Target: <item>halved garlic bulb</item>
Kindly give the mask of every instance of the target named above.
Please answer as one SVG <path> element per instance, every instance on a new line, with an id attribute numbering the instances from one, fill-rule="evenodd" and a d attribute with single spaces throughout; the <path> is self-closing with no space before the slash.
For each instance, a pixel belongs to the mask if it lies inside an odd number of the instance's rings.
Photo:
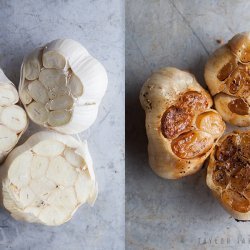
<path id="1" fill-rule="evenodd" d="M 159 176 L 169 179 L 177 179 L 194 173 L 198 171 L 212 150 L 214 143 L 224 133 L 225 125 L 220 115 L 215 110 L 211 109 L 212 104 L 212 100 L 209 94 L 201 87 L 192 74 L 173 68 L 163 68 L 152 75 L 146 82 L 141 89 L 140 98 L 141 103 L 146 115 L 146 127 L 148 139 L 148 143 L 149 163 L 152 168 Z"/>
<path id="2" fill-rule="evenodd" d="M 83 204 L 87 202 L 92 205 L 97 197 L 97 186 L 93 169 L 91 157 L 88 150 L 87 142 L 80 142 L 68 135 L 62 135 L 55 132 L 38 132 L 30 137 L 24 144 L 14 149 L 8 156 L 1 169 L 2 193 L 1 192 L 3 206 L 8 210 L 15 219 L 38 223 L 53 226 L 59 225 L 64 223 L 71 219 L 76 210 Z"/>
<path id="3" fill-rule="evenodd" d="M 250 131 L 234 131 L 234 132 L 227 134 L 220 139 L 211 154 L 207 172 L 207 184 L 214 194 L 229 213 L 233 215 L 234 218 L 241 220 L 250 220 Z"/>
<path id="4" fill-rule="evenodd" d="M 245 127 L 250 125 L 250 32 L 245 32 L 236 35 L 224 45 L 218 49 L 212 54 L 207 63 L 205 69 L 205 80 L 213 96 L 215 96 L 215 106 L 225 121 L 238 126 L 243 126 Z"/>
<path id="5" fill-rule="evenodd" d="M 28 120 L 25 111 L 21 107 L 15 104 L 19 101 L 18 93 L 13 83 L 5 76 L 4 72 L 0 68 L 0 162 L 2 162 L 6 156 L 14 147 L 26 129 L 28 125 Z"/>
<path id="6" fill-rule="evenodd" d="M 24 59 L 21 70 L 21 75 L 19 87 L 19 92 L 20 98 L 31 120 L 40 125 L 57 131 L 66 134 L 75 134 L 83 131 L 90 127 L 96 119 L 98 111 L 99 105 L 106 91 L 108 81 L 106 71 L 100 62 L 93 58 L 81 44 L 71 39 L 58 39 L 47 44 L 43 47 L 35 50 Z"/>

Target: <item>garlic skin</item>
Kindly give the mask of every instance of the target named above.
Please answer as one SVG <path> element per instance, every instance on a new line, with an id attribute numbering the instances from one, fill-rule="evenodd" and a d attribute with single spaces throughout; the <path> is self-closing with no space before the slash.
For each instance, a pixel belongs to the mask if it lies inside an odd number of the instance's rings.
<path id="1" fill-rule="evenodd" d="M 234 131 L 226 134 L 219 140 L 211 153 L 207 169 L 207 174 L 206 181 L 213 194 L 219 201 L 226 211 L 236 219 L 241 220 L 250 220 L 250 167 L 249 163 L 250 157 L 250 130 L 246 131 Z"/>
<path id="2" fill-rule="evenodd" d="M 140 101 L 146 115 L 146 119 L 145 123 L 148 140 L 148 147 L 149 163 L 154 172 L 161 177 L 168 179 L 176 179 L 196 173 L 201 167 L 213 148 L 215 142 L 223 133 L 225 129 L 225 125 L 220 115 L 215 110 L 211 109 L 212 104 L 212 100 L 209 94 L 201 87 L 192 74 L 175 68 L 168 67 L 159 70 L 151 75 L 151 76 L 144 84 L 140 93 Z"/>
<path id="3" fill-rule="evenodd" d="M 99 105 L 107 89 L 108 80 L 106 71 L 100 62 L 90 55 L 86 49 L 79 43 L 70 39 L 58 39 L 47 44 L 43 47 L 35 50 L 24 59 L 21 69 L 21 74 L 19 88 L 19 92 L 20 98 L 31 120 L 36 123 L 44 127 L 52 129 L 64 134 L 77 134 L 87 129 L 93 124 L 97 117 Z"/>
<path id="4" fill-rule="evenodd" d="M 7 158 L 0 170 L 0 175 L 2 183 L 2 204 L 11 214 L 15 219 L 35 223 L 39 223 L 50 226 L 56 226 L 64 223 L 71 219 L 73 215 L 80 206 L 86 202 L 93 206 L 96 199 L 98 191 L 94 173 L 92 160 L 88 150 L 87 141 L 81 142 L 68 135 L 64 135 L 54 132 L 48 132 L 39 132 L 33 135 L 23 144 L 12 151 Z"/>
<path id="5" fill-rule="evenodd" d="M 20 138 L 27 128 L 28 126 L 28 119 L 26 113 L 20 106 L 16 105 L 18 103 L 19 99 L 18 93 L 16 89 L 14 84 L 9 80 L 0 68 L 0 164 L 4 160 L 7 155 L 14 147 L 18 142 Z"/>
<path id="6" fill-rule="evenodd" d="M 236 35 L 224 45 L 219 48 L 211 55 L 206 64 L 205 69 L 205 75 L 204 73 L 205 80 L 214 99 L 216 109 L 221 115 L 225 121 L 233 125 L 244 127 L 250 126 L 250 32 L 244 32 Z"/>

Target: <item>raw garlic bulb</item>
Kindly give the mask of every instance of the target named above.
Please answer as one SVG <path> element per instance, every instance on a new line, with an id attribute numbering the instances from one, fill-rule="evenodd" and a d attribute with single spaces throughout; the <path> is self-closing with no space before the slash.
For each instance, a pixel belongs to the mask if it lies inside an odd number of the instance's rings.
<path id="1" fill-rule="evenodd" d="M 86 142 L 81 143 L 69 135 L 62 135 L 55 132 L 40 132 L 33 135 L 22 145 L 16 148 L 10 153 L 1 169 L 2 193 L 2 201 L 3 205 L 11 214 L 15 219 L 38 223 L 53 226 L 62 224 L 70 220 L 75 212 L 83 203 L 87 202 L 92 205 L 96 199 L 97 193 L 97 186 L 93 169 L 91 156 L 90 156 Z"/>
<path id="2" fill-rule="evenodd" d="M 223 206 L 235 219 L 242 220 L 250 220 L 250 131 L 235 131 L 225 135 L 217 142 L 216 146 L 210 155 L 210 159 L 207 170 L 207 184 L 215 196 Z"/>
<path id="3" fill-rule="evenodd" d="M 74 134 L 82 132 L 91 126 L 96 119 L 98 111 L 99 105 L 106 91 L 108 81 L 106 72 L 102 64 L 92 57 L 84 47 L 79 43 L 70 39 L 59 39 L 51 42 L 41 48 L 36 49 L 24 59 L 21 70 L 21 75 L 19 87 L 19 92 L 20 98 L 31 120 L 38 124 L 65 134 Z"/>
<path id="4" fill-rule="evenodd" d="M 201 87 L 192 74 L 173 68 L 164 68 L 154 73 L 146 82 L 141 89 L 140 98 L 141 104 L 146 114 L 146 128 L 148 139 L 148 145 L 149 163 L 155 173 L 164 178 L 169 179 L 177 179 L 197 172 L 201 167 L 213 148 L 215 141 L 224 133 L 225 125 L 220 115 L 215 110 L 211 109 L 212 104 L 212 100 L 209 94 Z"/>
<path id="5" fill-rule="evenodd" d="M 221 115 L 225 121 L 237 126 L 241 126 L 245 127 L 250 126 L 250 32 L 245 32 L 236 35 L 226 44 L 219 48 L 212 54 L 207 63 L 205 69 L 205 80 L 214 98 L 215 106 L 217 110 Z"/>
<path id="6" fill-rule="evenodd" d="M 15 104 L 19 101 L 18 93 L 13 83 L 5 76 L 4 72 L 0 68 L 0 162 L 2 162 L 6 156 L 14 147 L 26 129 L 28 125 L 28 121 L 27 116 L 25 112 L 21 107 Z"/>

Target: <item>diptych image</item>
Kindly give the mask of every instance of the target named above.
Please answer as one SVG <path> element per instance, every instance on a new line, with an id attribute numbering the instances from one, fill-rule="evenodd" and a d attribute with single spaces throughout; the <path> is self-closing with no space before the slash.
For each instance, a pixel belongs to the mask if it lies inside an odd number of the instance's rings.
<path id="1" fill-rule="evenodd" d="M 246 0 L 210 0 L 206 1 L 162 0 L 47 0 L 43 1 L 27 0 L 21 1 L 0 1 L 0 39 L 0 250 L 171 250 L 212 250 L 231 249 L 244 250 L 250 248 L 250 38 L 249 20 L 250 2 Z"/>

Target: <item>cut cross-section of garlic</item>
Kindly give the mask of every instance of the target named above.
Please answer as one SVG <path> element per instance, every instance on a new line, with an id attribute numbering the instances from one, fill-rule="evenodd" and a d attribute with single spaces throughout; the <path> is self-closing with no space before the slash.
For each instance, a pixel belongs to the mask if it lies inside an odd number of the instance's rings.
<path id="1" fill-rule="evenodd" d="M 205 79 L 211 93 L 214 97 L 215 106 L 225 121 L 237 126 L 247 127 L 250 126 L 250 53 L 250 32 L 244 32 L 236 35 L 224 45 L 216 50 L 210 57 L 205 68 Z"/>
<path id="2" fill-rule="evenodd" d="M 21 107 L 16 105 L 19 99 L 18 93 L 13 83 L 5 76 L 4 72 L 0 68 L 0 162 L 2 162 L 6 156 L 14 147 L 26 129 L 28 125 L 28 121 L 27 116 L 25 112 Z"/>
<path id="3" fill-rule="evenodd" d="M 22 145 L 14 149 L 9 155 L 0 170 L 0 175 L 2 183 L 2 204 L 11 214 L 16 219 L 53 226 L 59 225 L 64 223 L 71 219 L 76 210 L 83 204 L 87 202 L 92 206 L 97 196 L 97 186 L 93 169 L 91 157 L 88 150 L 87 142 L 81 142 L 68 135 L 62 135 L 55 132 L 40 132 L 33 135 Z M 15 139 L 10 137 L 9 141 Z"/>
<path id="4" fill-rule="evenodd" d="M 106 71 L 100 62 L 93 58 L 81 44 L 71 39 L 59 39 L 46 44 L 43 48 L 38 48 L 24 59 L 21 70 L 21 75 L 19 87 L 19 93 L 23 104 L 31 120 L 40 125 L 57 131 L 66 134 L 75 134 L 83 131 L 90 127 L 96 119 L 99 105 L 106 91 L 108 81 Z"/>
<path id="5" fill-rule="evenodd" d="M 156 72 L 146 81 L 141 90 L 140 97 L 141 104 L 146 114 L 146 128 L 148 140 L 148 145 L 149 163 L 153 170 L 160 176 L 167 179 L 177 179 L 197 172 L 202 166 L 204 162 L 209 155 L 216 141 L 220 138 L 225 129 L 225 125 L 219 113 L 211 108 L 212 104 L 212 100 L 209 94 L 201 87 L 192 74 L 175 68 L 163 68 Z"/>
<path id="6" fill-rule="evenodd" d="M 225 135 L 218 141 L 211 154 L 207 170 L 207 179 L 206 177 L 207 184 L 215 196 L 221 203 L 226 210 L 236 219 L 243 220 L 250 220 L 250 148 L 250 131 L 235 131 Z"/>

